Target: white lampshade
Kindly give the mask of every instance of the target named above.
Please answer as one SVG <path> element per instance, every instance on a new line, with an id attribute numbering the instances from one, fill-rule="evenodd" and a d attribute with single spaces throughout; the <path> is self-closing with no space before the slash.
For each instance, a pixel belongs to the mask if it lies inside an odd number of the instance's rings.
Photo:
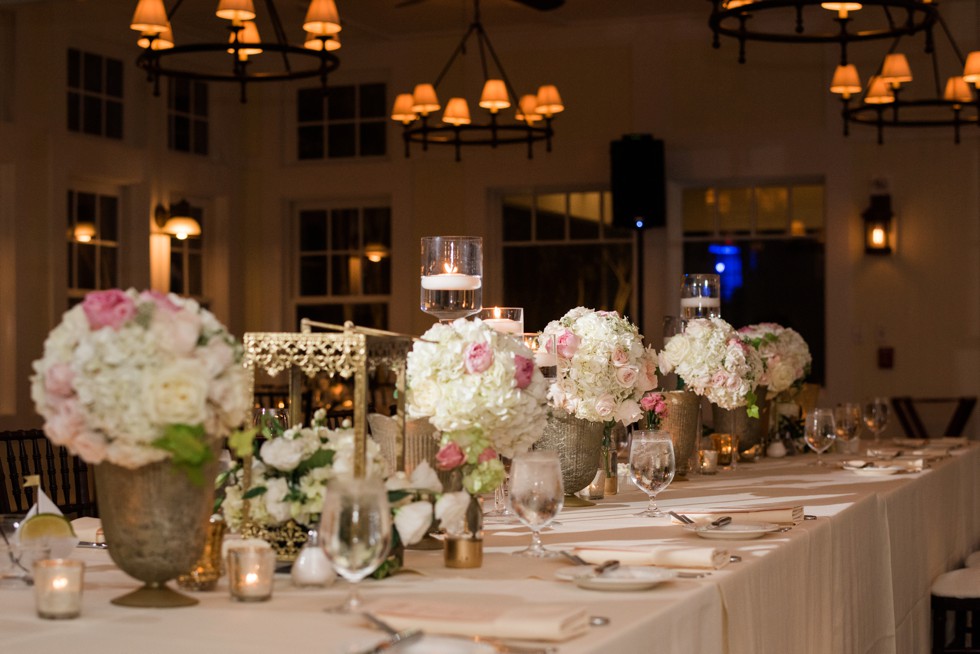
<path id="1" fill-rule="evenodd" d="M 980 89 L 980 50 L 968 53 L 963 73 L 963 78 L 966 82 L 976 84 Z"/>
<path id="2" fill-rule="evenodd" d="M 253 0 L 220 0 L 215 14 L 220 18 L 236 22 L 252 20 L 256 17 Z"/>
<path id="3" fill-rule="evenodd" d="M 334 0 L 311 0 L 304 20 L 303 29 L 316 35 L 323 36 L 338 34 L 342 30 L 338 10 Z"/>
<path id="4" fill-rule="evenodd" d="M 335 34 L 331 36 L 322 36 L 307 32 L 304 43 L 304 47 L 311 50 L 320 51 L 324 50 L 331 51 L 340 50 L 341 44 L 339 34 Z"/>
<path id="5" fill-rule="evenodd" d="M 143 33 L 137 42 L 138 46 L 145 49 L 150 48 L 156 51 L 169 49 L 174 47 L 175 43 L 172 31 L 169 27 L 163 33 L 155 34 L 156 38 L 150 38 L 154 34 L 148 33 Z"/>
<path id="6" fill-rule="evenodd" d="M 191 217 L 175 216 L 167 220 L 163 227 L 163 231 L 174 236 L 179 240 L 183 240 L 190 236 L 196 236 L 201 234 L 201 228 L 199 223 Z"/>
<path id="7" fill-rule="evenodd" d="M 155 34 L 162 33 L 168 29 L 169 23 L 165 6 L 163 0 L 139 0 L 130 25 L 131 29 L 142 33 Z"/>
<path id="8" fill-rule="evenodd" d="M 479 103 L 480 107 L 490 110 L 491 113 L 495 113 L 501 109 L 505 109 L 511 106 L 505 83 L 502 79 L 489 79 L 485 82 Z"/>
<path id="9" fill-rule="evenodd" d="M 550 117 L 565 110 L 556 85 L 543 85 L 539 87 L 537 94 L 537 103 L 536 112 L 547 117 Z"/>
<path id="10" fill-rule="evenodd" d="M 443 122 L 456 126 L 470 124 L 471 120 L 468 105 L 465 99 L 460 97 L 452 97 L 448 102 L 443 115 Z"/>
<path id="11" fill-rule="evenodd" d="M 530 124 L 543 119 L 542 115 L 536 113 L 537 101 L 537 97 L 533 94 L 527 94 L 520 98 L 518 109 L 515 116 L 517 120 Z"/>
<path id="12" fill-rule="evenodd" d="M 250 20 L 242 23 L 241 29 L 237 31 L 237 37 L 240 44 L 260 44 L 261 40 L 256 23 Z M 259 54 L 263 52 L 261 48 L 247 47 L 238 50 L 239 57 Z M 229 43 L 234 43 L 236 39 L 236 31 L 229 35 Z M 234 54 L 236 50 L 229 48 L 227 53 Z"/>
<path id="13" fill-rule="evenodd" d="M 865 95 L 864 101 L 869 104 L 885 104 L 894 102 L 894 95 L 888 83 L 877 76 L 872 76 L 869 80 L 868 89 Z"/>
<path id="14" fill-rule="evenodd" d="M 885 82 L 895 87 L 903 83 L 912 82 L 913 76 L 908 61 L 905 55 L 901 53 L 891 53 L 885 57 L 879 77 Z"/>
<path id="15" fill-rule="evenodd" d="M 407 93 L 397 94 L 390 117 L 394 120 L 404 124 L 408 124 L 417 119 L 417 114 L 411 109 L 414 103 L 412 94 Z"/>
<path id="16" fill-rule="evenodd" d="M 862 89 L 860 78 L 856 66 L 852 64 L 837 65 L 829 90 L 833 93 L 842 95 L 845 99 L 850 97 L 853 94 L 860 93 Z"/>
<path id="17" fill-rule="evenodd" d="M 82 221 L 77 223 L 74 229 L 73 235 L 76 241 L 84 243 L 90 242 L 96 235 L 96 229 L 94 223 L 87 221 Z"/>
<path id="18" fill-rule="evenodd" d="M 969 103 L 973 101 L 973 93 L 969 85 L 962 76 L 950 76 L 947 81 L 944 93 L 944 100 L 956 103 Z"/>
<path id="19" fill-rule="evenodd" d="M 435 90 L 433 84 L 417 84 L 412 92 L 413 102 L 411 110 L 415 113 L 423 116 L 433 112 L 438 111 L 441 107 Z"/>
<path id="20" fill-rule="evenodd" d="M 837 12 L 842 17 L 846 17 L 848 12 L 857 11 L 863 8 L 862 4 L 858 2 L 822 2 L 821 7 L 828 10 Z"/>

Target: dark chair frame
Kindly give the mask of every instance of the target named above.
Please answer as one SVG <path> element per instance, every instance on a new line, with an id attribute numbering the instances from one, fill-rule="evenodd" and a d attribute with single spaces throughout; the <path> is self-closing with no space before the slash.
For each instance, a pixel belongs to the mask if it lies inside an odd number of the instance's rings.
<path id="1" fill-rule="evenodd" d="M 24 514 L 37 500 L 36 489 L 22 485 L 28 475 L 39 475 L 41 483 L 40 487 L 67 517 L 98 516 L 94 478 L 94 469 L 78 457 L 71 454 L 65 447 L 55 445 L 49 441 L 41 429 L 0 432 L 0 513 Z"/>
<path id="2" fill-rule="evenodd" d="M 932 654 L 980 654 L 980 598 L 954 598 L 931 595 L 932 630 Z M 947 641 L 947 625 L 949 613 L 953 614 L 952 639 Z"/>
<path id="3" fill-rule="evenodd" d="M 954 404 L 954 410 L 943 434 L 938 434 L 933 436 L 961 436 L 977 403 L 977 396 L 971 396 L 936 398 L 914 398 L 907 396 L 898 396 L 891 399 L 892 406 L 907 437 L 922 439 L 931 437 L 921 419 L 916 408 L 915 404 Z"/>

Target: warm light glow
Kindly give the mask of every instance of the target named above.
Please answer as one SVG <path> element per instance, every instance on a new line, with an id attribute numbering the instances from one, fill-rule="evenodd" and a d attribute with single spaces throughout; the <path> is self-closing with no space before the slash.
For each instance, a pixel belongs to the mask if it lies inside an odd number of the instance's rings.
<path id="1" fill-rule="evenodd" d="M 175 44 L 173 34 L 171 29 L 168 24 L 168 28 L 164 32 L 156 34 L 156 38 L 149 38 L 153 35 L 148 32 L 143 32 L 137 42 L 138 46 L 145 49 L 150 48 L 155 51 L 173 48 Z"/>
<path id="2" fill-rule="evenodd" d="M 181 216 L 174 216 L 167 220 L 163 227 L 163 231 L 174 236 L 179 240 L 183 240 L 190 236 L 197 236 L 201 234 L 201 228 L 199 223 L 191 217 Z"/>
<path id="3" fill-rule="evenodd" d="M 969 103 L 973 101 L 973 94 L 969 85 L 962 76 L 951 76 L 947 81 L 944 93 L 944 100 L 956 103 Z"/>
<path id="4" fill-rule="evenodd" d="M 479 103 L 480 107 L 490 110 L 491 113 L 495 113 L 501 109 L 505 109 L 511 106 L 506 87 L 504 81 L 500 79 L 489 79 L 485 82 Z"/>
<path id="5" fill-rule="evenodd" d="M 234 31 L 229 36 L 229 43 L 234 44 L 236 41 L 242 45 L 253 44 L 261 44 L 261 39 L 257 26 L 254 21 L 245 21 L 239 30 Z M 238 58 L 244 60 L 247 56 L 259 54 L 263 52 L 261 48 L 251 47 L 243 47 L 238 49 Z M 230 54 L 235 54 L 235 48 L 230 48 L 226 51 Z"/>
<path id="6" fill-rule="evenodd" d="M 536 112 L 537 102 L 537 97 L 533 94 L 528 94 L 521 97 L 519 102 L 518 109 L 515 116 L 517 120 L 522 121 L 528 124 L 532 124 L 544 118 Z"/>
<path id="7" fill-rule="evenodd" d="M 324 50 L 331 51 L 339 50 L 341 46 L 339 35 L 328 36 L 322 36 L 307 32 L 304 47 L 311 50 L 320 51 Z"/>
<path id="8" fill-rule="evenodd" d="M 433 84 L 417 84 L 412 92 L 413 102 L 411 109 L 414 113 L 425 116 L 433 112 L 438 111 L 441 107 L 435 90 Z"/>
<path id="9" fill-rule="evenodd" d="M 725 8 L 730 10 L 738 8 L 747 5 L 752 4 L 755 0 L 728 0 L 725 4 Z"/>
<path id="10" fill-rule="evenodd" d="M 51 590 L 63 590 L 69 586 L 69 580 L 65 577 L 57 576 L 59 577 L 54 577 L 51 581 Z"/>
<path id="11" fill-rule="evenodd" d="M 501 309 L 498 307 L 494 307 L 493 312 L 494 319 L 500 319 L 501 315 Z"/>
<path id="12" fill-rule="evenodd" d="M 966 82 L 975 84 L 980 89 L 980 50 L 968 53 L 963 73 L 963 78 Z"/>
<path id="13" fill-rule="evenodd" d="M 458 272 L 458 267 L 450 261 L 446 261 L 448 262 L 444 262 L 443 267 L 446 274 L 454 274 Z"/>
<path id="14" fill-rule="evenodd" d="M 822 2 L 821 7 L 828 10 L 838 12 L 838 16 L 841 18 L 847 18 L 848 12 L 862 10 L 863 4 L 856 2 Z"/>
<path id="15" fill-rule="evenodd" d="M 871 237 L 871 243 L 873 247 L 880 248 L 885 247 L 887 240 L 887 235 L 885 229 L 879 225 L 872 228 Z"/>
<path id="16" fill-rule="evenodd" d="M 388 256 L 389 252 L 388 248 L 382 244 L 374 243 L 370 243 L 365 246 L 365 256 L 370 262 L 377 263 Z"/>
<path id="17" fill-rule="evenodd" d="M 872 76 L 869 81 L 868 89 L 865 96 L 864 101 L 869 104 L 885 104 L 894 102 L 894 95 L 889 85 L 877 76 Z"/>
<path id="18" fill-rule="evenodd" d="M 537 94 L 537 103 L 536 112 L 549 118 L 558 113 L 564 111 L 564 106 L 556 85 L 543 85 L 539 87 Z"/>
<path id="19" fill-rule="evenodd" d="M 399 121 L 406 125 L 417 119 L 417 115 L 412 109 L 414 103 L 412 94 L 405 93 L 397 95 L 393 105 L 392 112 L 390 117 L 394 120 Z"/>
<path id="20" fill-rule="evenodd" d="M 163 0 L 139 0 L 130 25 L 131 29 L 142 33 L 153 34 L 158 34 L 167 30 L 169 25 L 165 6 Z"/>
<path id="21" fill-rule="evenodd" d="M 244 585 L 255 585 L 259 580 L 259 575 L 254 572 L 248 572 L 244 577 Z"/>
<path id="22" fill-rule="evenodd" d="M 880 79 L 896 88 L 902 83 L 911 82 L 913 78 L 908 61 L 905 55 L 901 53 L 892 53 L 885 56 L 880 75 Z"/>
<path id="23" fill-rule="evenodd" d="M 252 0 L 220 0 L 215 14 L 220 18 L 229 20 L 236 24 L 244 21 L 253 20 L 256 16 Z"/>
<path id="24" fill-rule="evenodd" d="M 337 34 L 342 30 L 338 10 L 334 0 L 311 0 L 304 20 L 303 29 L 317 35 L 327 36 Z"/>
<path id="25" fill-rule="evenodd" d="M 94 223 L 86 221 L 76 223 L 73 234 L 76 241 L 84 243 L 90 242 L 96 235 L 96 229 Z"/>
<path id="26" fill-rule="evenodd" d="M 833 93 L 842 95 L 845 100 L 853 94 L 860 93 L 863 88 L 861 84 L 859 75 L 855 65 L 851 64 L 845 65 L 838 65 L 836 69 L 831 83 L 830 90 Z"/>
<path id="27" fill-rule="evenodd" d="M 468 105 L 464 98 L 454 97 L 449 100 L 442 118 L 443 122 L 456 126 L 470 124 L 471 120 Z"/>

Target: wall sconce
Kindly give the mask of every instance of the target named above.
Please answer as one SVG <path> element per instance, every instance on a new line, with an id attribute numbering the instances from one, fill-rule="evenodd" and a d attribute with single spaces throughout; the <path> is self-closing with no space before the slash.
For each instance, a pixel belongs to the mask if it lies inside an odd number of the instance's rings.
<path id="1" fill-rule="evenodd" d="M 187 199 L 182 199 L 169 210 L 161 204 L 157 205 L 154 214 L 156 224 L 163 232 L 174 236 L 179 240 L 183 240 L 190 236 L 197 236 L 201 234 L 201 226 L 191 215 L 191 207 Z"/>
<path id="2" fill-rule="evenodd" d="M 89 243 L 96 235 L 96 228 L 94 223 L 87 221 L 80 221 L 75 226 L 73 232 L 73 236 L 75 240 L 81 243 Z"/>
<path id="3" fill-rule="evenodd" d="M 388 256 L 389 256 L 389 250 L 385 245 L 377 243 L 368 243 L 365 247 L 364 253 L 366 258 L 373 263 L 377 263 Z"/>
<path id="4" fill-rule="evenodd" d="M 871 205 L 862 213 L 865 235 L 865 254 L 891 255 L 893 248 L 892 217 L 890 195 L 871 195 Z"/>

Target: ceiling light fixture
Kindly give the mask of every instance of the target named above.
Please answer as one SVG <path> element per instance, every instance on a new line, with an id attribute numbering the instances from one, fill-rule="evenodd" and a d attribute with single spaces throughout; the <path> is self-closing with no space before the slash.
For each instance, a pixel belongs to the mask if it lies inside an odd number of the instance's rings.
<path id="1" fill-rule="evenodd" d="M 886 127 L 953 127 L 955 143 L 960 143 L 960 126 L 980 124 L 980 100 L 971 83 L 980 87 L 980 51 L 973 52 L 965 59 L 941 14 L 937 12 L 936 17 L 949 45 L 962 68 L 962 73 L 942 80 L 936 46 L 931 27 L 927 28 L 925 52 L 930 55 L 934 89 L 931 95 L 918 99 L 908 98 L 903 86 L 913 81 L 912 69 L 906 56 L 896 50 L 902 39 L 896 39 L 875 74 L 869 78 L 863 102 L 855 106 L 850 105 L 851 97 L 863 90 L 857 70 L 853 65 L 838 65 L 832 80 L 830 91 L 841 96 L 843 106 L 844 134 L 848 135 L 850 122 L 877 127 L 879 144 L 883 143 L 883 132 Z"/>
<path id="2" fill-rule="evenodd" d="M 240 84 L 240 102 L 246 102 L 246 85 L 250 82 L 274 82 L 313 78 L 319 78 L 325 91 L 328 74 L 338 67 L 339 59 L 333 52 L 339 48 L 340 20 L 334 0 L 311 0 L 302 26 L 307 35 L 302 46 L 289 43 L 273 0 L 263 2 L 275 40 L 263 41 L 259 35 L 254 0 L 219 0 L 216 13 L 218 17 L 229 21 L 228 36 L 208 42 L 178 44 L 174 37 L 172 23 L 184 0 L 177 0 L 168 12 L 162 0 L 139 0 L 130 27 L 141 34 L 137 44 L 144 50 L 136 61 L 154 85 L 154 94 L 159 95 L 160 77 L 168 77 L 215 82 L 231 82 Z M 265 52 L 279 53 L 280 57 L 266 56 L 261 66 L 256 67 L 250 58 Z M 221 73 L 221 68 L 229 63 L 232 70 Z"/>
<path id="3" fill-rule="evenodd" d="M 720 48 L 720 36 L 734 37 L 739 43 L 739 63 L 745 63 L 745 47 L 747 41 L 787 43 L 839 44 L 841 65 L 847 65 L 847 47 L 851 43 L 905 36 L 927 29 L 935 22 L 937 12 L 933 0 L 862 0 L 858 2 L 830 2 L 818 0 L 709 0 L 713 3 L 708 23 L 713 33 L 713 47 Z"/>
<path id="4" fill-rule="evenodd" d="M 498 58 L 481 21 L 479 0 L 474 0 L 474 18 L 449 60 L 433 83 L 417 84 L 412 93 L 403 93 L 396 96 L 391 115 L 391 119 L 404 125 L 405 156 L 410 156 L 410 143 L 421 143 L 424 151 L 431 145 L 452 145 L 455 149 L 455 160 L 460 161 L 461 147 L 474 145 L 496 147 L 500 145 L 527 144 L 528 159 L 533 157 L 534 142 L 546 141 L 546 151 L 551 152 L 551 140 L 553 136 L 552 119 L 565 108 L 555 85 L 541 85 L 536 94 L 517 95 Z M 442 108 L 436 90 L 460 55 L 466 55 L 467 41 L 475 35 L 483 76 L 483 89 L 478 106 L 489 111 L 489 122 L 477 123 L 472 119 L 466 98 L 454 96 L 447 101 L 440 125 L 433 122 L 432 114 Z M 504 123 L 499 120 L 500 111 L 516 106 L 515 123 Z M 488 54 L 499 76 L 491 77 L 488 65 Z"/>
<path id="5" fill-rule="evenodd" d="M 163 232 L 175 237 L 179 240 L 184 240 L 190 236 L 199 236 L 202 231 L 200 224 L 192 215 L 192 209 L 190 204 L 186 199 L 182 199 L 169 210 L 161 204 L 157 205 L 154 214 L 156 224 Z"/>

